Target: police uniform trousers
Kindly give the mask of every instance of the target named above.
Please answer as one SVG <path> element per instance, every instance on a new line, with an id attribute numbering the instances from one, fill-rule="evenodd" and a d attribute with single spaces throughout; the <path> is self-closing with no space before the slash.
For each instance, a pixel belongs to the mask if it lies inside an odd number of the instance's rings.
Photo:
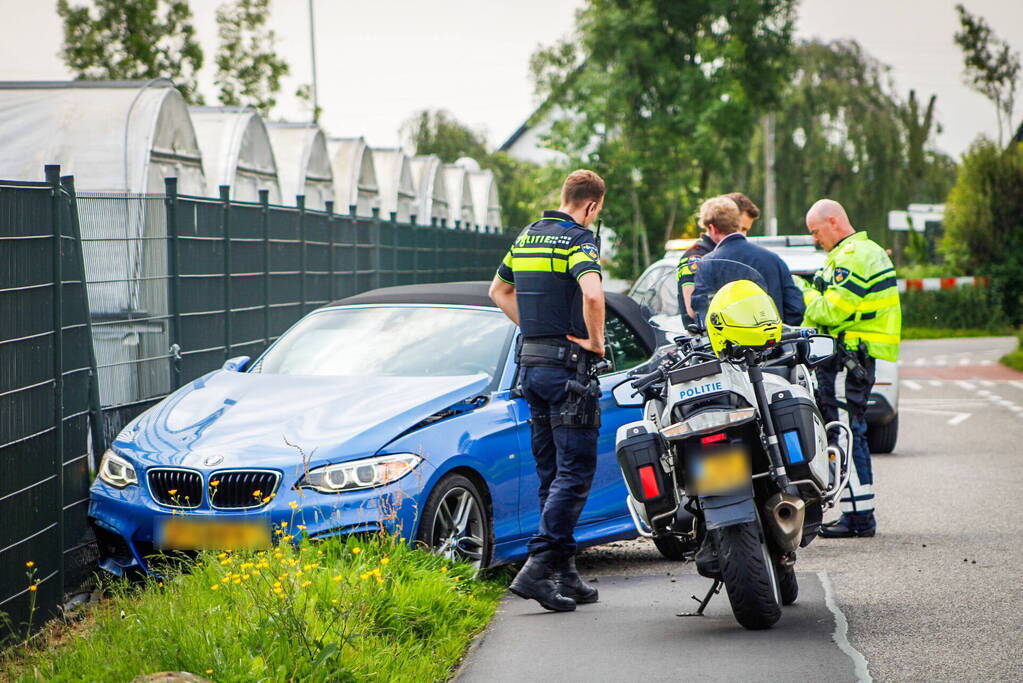
<path id="1" fill-rule="evenodd" d="M 840 507 L 844 519 L 851 528 L 861 531 L 874 528 L 876 524 L 874 519 L 875 499 L 870 452 L 867 437 L 867 426 L 865 417 L 868 401 L 875 379 L 875 359 L 866 355 L 862 366 L 866 372 L 866 377 L 857 377 L 855 373 L 851 373 L 841 361 L 839 354 L 829 363 L 817 369 L 818 402 L 826 423 L 837 420 L 850 428 L 853 436 L 852 468 L 847 489 L 841 494 Z M 836 433 L 829 433 L 829 441 L 844 444 L 845 440 Z"/>
<path id="2" fill-rule="evenodd" d="M 568 397 L 566 382 L 576 376 L 576 370 L 563 367 L 541 366 L 526 366 L 522 368 L 521 387 L 531 412 L 531 444 L 539 481 L 539 498 L 540 520 L 538 533 L 529 541 L 528 547 L 531 554 L 552 550 L 564 558 L 574 555 L 577 549 L 573 532 L 590 491 L 596 467 L 598 428 L 561 425 L 560 417 L 563 406 Z"/>

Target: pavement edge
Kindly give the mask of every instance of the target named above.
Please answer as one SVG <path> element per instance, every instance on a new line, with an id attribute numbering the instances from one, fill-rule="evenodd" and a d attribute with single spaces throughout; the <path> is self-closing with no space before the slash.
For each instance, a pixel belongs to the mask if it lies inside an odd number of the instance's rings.
<path id="1" fill-rule="evenodd" d="M 835 618 L 835 628 L 832 637 L 838 648 L 852 660 L 857 680 L 863 683 L 871 683 L 873 679 L 870 675 L 866 658 L 852 646 L 848 639 L 848 622 L 844 614 L 839 607 L 835 595 L 835 589 L 829 575 L 824 571 L 818 571 L 817 575 L 824 590 L 826 607 L 831 611 Z"/>

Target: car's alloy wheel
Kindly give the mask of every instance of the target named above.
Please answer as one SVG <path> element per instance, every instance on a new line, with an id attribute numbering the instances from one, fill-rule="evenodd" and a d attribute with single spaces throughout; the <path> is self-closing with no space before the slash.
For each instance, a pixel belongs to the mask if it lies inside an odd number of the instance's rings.
<path id="1" fill-rule="evenodd" d="M 489 519 L 481 498 L 473 482 L 459 475 L 454 475 L 440 482 L 430 497 L 426 507 L 423 528 L 419 538 L 432 548 L 435 553 L 451 560 L 468 562 L 477 567 L 484 566 L 489 558 Z"/>

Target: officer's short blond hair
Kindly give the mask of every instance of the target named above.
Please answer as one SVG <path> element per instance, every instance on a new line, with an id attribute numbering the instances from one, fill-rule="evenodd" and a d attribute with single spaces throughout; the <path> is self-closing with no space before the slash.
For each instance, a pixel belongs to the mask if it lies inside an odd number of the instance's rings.
<path id="1" fill-rule="evenodd" d="M 600 203 L 605 194 L 605 182 L 599 175 L 589 170 L 582 169 L 572 172 L 566 179 L 562 188 L 562 205 L 569 207 L 575 207 L 591 201 Z"/>
<path id="2" fill-rule="evenodd" d="M 736 232 L 739 228 L 740 211 L 737 203 L 725 195 L 706 200 L 700 208 L 700 224 L 706 230 L 711 224 L 721 233 L 726 235 Z"/>

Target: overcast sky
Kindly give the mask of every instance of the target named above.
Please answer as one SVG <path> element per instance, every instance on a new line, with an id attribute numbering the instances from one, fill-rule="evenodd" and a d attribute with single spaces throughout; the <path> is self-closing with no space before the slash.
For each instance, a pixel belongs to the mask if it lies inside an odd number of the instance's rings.
<path id="1" fill-rule="evenodd" d="M 445 108 L 461 120 L 485 132 L 490 143 L 496 147 L 515 130 L 535 107 L 527 61 L 537 47 L 569 36 L 580 0 L 314 0 L 320 103 L 324 111 L 321 122 L 332 136 L 364 135 L 372 146 L 396 146 L 400 124 L 418 109 Z M 961 84 L 962 56 L 951 40 L 957 26 L 954 0 L 802 0 L 797 34 L 802 37 L 855 38 L 874 56 L 891 65 L 896 84 L 904 92 L 914 87 L 923 98 L 935 92 L 943 133 L 937 138 L 939 148 L 958 156 L 979 133 L 996 134 L 993 106 Z M 55 0 L 0 0 L 0 80 L 59 80 L 71 77 L 58 57 L 62 36 Z M 292 94 L 297 85 L 311 81 L 307 0 L 275 0 L 271 23 L 279 35 L 278 52 L 291 64 L 292 76 L 287 79 L 276 116 L 291 119 L 309 118 Z M 963 0 L 969 11 L 985 16 L 998 35 L 1023 52 L 1023 0 Z M 202 75 L 209 105 L 213 103 L 212 76 L 216 42 L 215 9 L 220 0 L 190 0 L 207 63 Z M 1019 106 L 1015 121 L 1018 126 L 1023 106 Z"/>

